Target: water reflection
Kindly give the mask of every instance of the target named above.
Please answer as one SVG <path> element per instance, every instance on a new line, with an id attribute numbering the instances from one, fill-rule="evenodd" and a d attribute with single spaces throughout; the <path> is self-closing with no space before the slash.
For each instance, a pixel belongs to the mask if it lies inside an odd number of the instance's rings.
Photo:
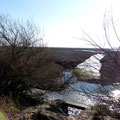
<path id="1" fill-rule="evenodd" d="M 96 102 L 94 98 L 94 96 L 96 96 L 100 94 L 103 95 L 105 95 L 109 93 L 114 90 L 114 86 L 112 85 L 102 86 L 104 85 L 94 83 L 82 82 L 72 82 L 75 81 L 76 81 L 77 78 L 70 73 L 72 72 L 64 72 L 64 77 L 63 75 L 62 82 L 64 83 L 69 81 L 73 81 L 71 82 L 74 84 L 70 84 L 70 86 L 65 90 L 61 92 L 49 92 L 48 95 L 50 100 L 60 99 L 65 101 L 68 100 L 72 102 L 76 102 L 81 104 L 92 105 L 96 104 Z M 85 60 L 86 61 L 82 63 L 77 66 L 79 68 L 83 70 L 89 71 L 91 70 L 95 73 L 93 74 L 98 76 L 100 75 L 99 71 L 101 67 L 101 65 L 100 61 L 104 56 L 104 54 L 98 54 L 91 56 L 89 59 Z"/>

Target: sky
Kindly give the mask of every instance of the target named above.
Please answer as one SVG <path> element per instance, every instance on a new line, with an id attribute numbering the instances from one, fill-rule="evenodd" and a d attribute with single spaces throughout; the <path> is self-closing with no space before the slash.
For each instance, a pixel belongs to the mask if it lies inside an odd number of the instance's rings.
<path id="1" fill-rule="evenodd" d="M 19 19 L 30 20 L 34 21 L 35 24 L 40 27 L 41 31 L 41 33 L 40 33 L 48 47 L 54 47 L 92 47 L 85 40 L 88 38 L 85 36 L 83 31 L 84 31 L 93 38 L 96 43 L 106 47 L 108 46 L 104 37 L 103 24 L 103 20 L 105 12 L 111 8 L 113 12 L 113 16 L 115 20 L 119 20 L 120 2 L 120 0 L 0 0 L 0 13 L 3 14 L 8 14 L 15 18 Z M 110 30 L 110 35 L 111 43 L 114 47 L 118 46 L 118 42 L 115 37 L 112 30 Z"/>

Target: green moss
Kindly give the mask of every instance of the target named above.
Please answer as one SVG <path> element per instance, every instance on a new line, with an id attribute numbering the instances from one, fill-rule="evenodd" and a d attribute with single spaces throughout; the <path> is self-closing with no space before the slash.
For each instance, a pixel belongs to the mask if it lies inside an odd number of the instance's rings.
<path id="1" fill-rule="evenodd" d="M 0 111 L 0 120 L 8 120 L 8 119 L 5 114 L 4 112 Z"/>
<path id="2" fill-rule="evenodd" d="M 11 99 L 11 97 L 8 96 L 0 96 L 0 120 L 10 120 L 7 118 L 7 114 L 16 114 L 17 113 L 20 112 L 19 106 L 16 105 L 15 102 Z M 7 113 L 7 114 L 6 114 Z"/>

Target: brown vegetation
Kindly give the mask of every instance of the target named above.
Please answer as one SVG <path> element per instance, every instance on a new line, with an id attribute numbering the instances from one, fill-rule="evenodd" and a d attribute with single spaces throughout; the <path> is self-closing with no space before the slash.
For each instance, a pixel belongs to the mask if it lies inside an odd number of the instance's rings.
<path id="1" fill-rule="evenodd" d="M 42 40 L 39 36 L 39 32 L 38 28 L 28 21 L 26 22 L 15 21 L 10 18 L 11 17 L 5 16 L 0 16 L 0 93 L 3 94 L 1 93 L 7 94 L 11 92 L 17 93 L 23 90 L 23 89 L 27 89 L 31 87 L 34 87 L 37 83 L 37 86 L 47 86 L 47 89 L 56 82 L 56 86 L 58 84 L 55 80 L 56 78 L 61 76 L 61 73 L 62 69 L 60 69 L 58 65 L 54 64 L 54 58 L 52 54 L 48 48 L 44 47 Z"/>
<path id="2" fill-rule="evenodd" d="M 64 69 L 70 69 L 74 68 L 79 64 L 83 62 L 91 56 L 95 54 L 95 52 L 85 51 L 83 51 L 87 49 L 73 48 L 52 48 L 50 49 L 54 52 L 55 56 L 55 63 L 60 65 L 63 66 Z"/>

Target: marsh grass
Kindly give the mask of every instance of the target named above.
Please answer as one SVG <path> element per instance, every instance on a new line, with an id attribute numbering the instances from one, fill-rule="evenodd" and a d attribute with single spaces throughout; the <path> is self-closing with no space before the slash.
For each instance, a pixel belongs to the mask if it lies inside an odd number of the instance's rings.
<path id="1" fill-rule="evenodd" d="M 73 70 L 72 73 L 74 75 L 79 79 L 82 79 L 87 76 L 87 77 L 90 76 L 90 71 L 88 72 L 78 68 L 77 68 Z"/>

